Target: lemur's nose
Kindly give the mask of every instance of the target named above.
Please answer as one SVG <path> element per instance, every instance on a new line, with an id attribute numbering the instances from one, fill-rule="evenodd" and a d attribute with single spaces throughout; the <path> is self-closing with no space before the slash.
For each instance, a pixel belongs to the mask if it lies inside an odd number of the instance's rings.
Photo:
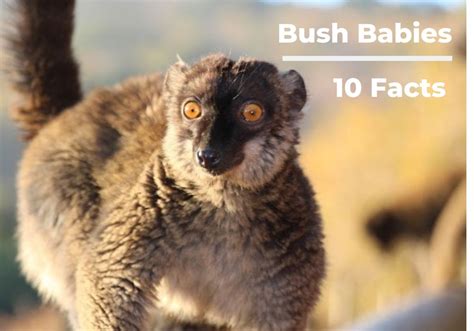
<path id="1" fill-rule="evenodd" d="M 220 154 L 216 150 L 209 148 L 202 149 L 204 150 L 199 149 L 196 154 L 199 165 L 207 169 L 212 169 L 216 167 L 219 163 L 221 158 L 220 159 Z"/>

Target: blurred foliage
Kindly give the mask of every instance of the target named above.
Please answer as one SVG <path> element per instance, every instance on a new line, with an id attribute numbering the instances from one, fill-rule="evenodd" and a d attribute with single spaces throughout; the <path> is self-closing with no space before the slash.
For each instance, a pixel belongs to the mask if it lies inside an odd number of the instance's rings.
<path id="1" fill-rule="evenodd" d="M 333 116 L 303 139 L 302 154 L 303 164 L 319 193 L 319 199 L 326 224 L 327 246 L 330 264 L 325 294 L 330 325 L 338 324 L 356 316 L 384 308 L 422 285 L 425 274 L 429 269 L 426 248 L 417 243 L 404 243 L 390 259 L 377 249 L 363 231 L 367 216 L 380 206 L 388 205 L 406 195 L 417 193 L 416 198 L 421 199 L 437 186 L 442 178 L 458 171 L 463 171 L 465 164 L 465 86 L 463 80 L 465 69 L 462 60 L 449 65 L 449 75 L 443 75 L 439 64 L 419 65 L 417 76 L 432 79 L 443 79 L 448 87 L 448 97 L 438 100 L 406 98 L 388 101 L 381 107 L 377 100 L 366 98 L 347 100 L 343 111 Z"/>
<path id="2" fill-rule="evenodd" d="M 310 98 L 303 123 L 302 163 L 317 192 L 323 215 L 329 259 L 329 269 L 322 296 L 311 325 L 327 327 L 340 325 L 384 309 L 410 293 L 422 293 L 424 274 L 427 268 L 426 244 L 404 242 L 391 254 L 382 253 L 364 232 L 364 221 L 372 211 L 413 192 L 421 199 L 441 177 L 465 166 L 465 62 L 464 58 L 465 10 L 443 10 L 435 6 L 385 6 L 365 1 L 341 8 L 323 8 L 244 2 L 131 2 L 79 1 L 74 43 L 86 90 L 106 84 L 113 84 L 131 75 L 165 70 L 176 58 L 176 54 L 191 62 L 211 52 L 219 51 L 234 57 L 249 55 L 273 62 L 282 70 L 293 68 L 299 71 L 305 79 Z M 35 296 L 19 274 L 15 259 L 14 230 L 15 218 L 14 177 L 22 146 L 16 139 L 17 133 L 7 117 L 7 106 L 16 103 L 15 98 L 6 85 L 5 77 L 0 77 L 0 279 L 0 312 L 11 312 L 35 303 Z M 410 23 L 418 19 L 423 26 L 437 28 L 448 26 L 453 28 L 454 41 L 448 45 L 426 44 L 405 44 L 397 45 L 355 44 L 355 32 L 358 23 L 372 23 L 378 26 L 393 26 L 394 22 Z M 298 54 L 343 55 L 454 54 L 453 63 L 281 63 L 281 56 Z M 369 96 L 368 85 L 370 77 L 383 77 L 404 83 L 424 79 L 446 82 L 447 96 L 440 99 L 409 98 L 393 99 L 382 97 L 375 99 Z M 336 21 L 352 33 L 349 44 L 312 45 L 308 44 L 278 45 L 278 23 L 295 23 L 302 27 L 325 26 Z M 335 98 L 334 77 L 358 77 L 365 86 L 362 96 L 355 99 Z M 11 19 L 6 11 L 2 10 L 0 28 L 6 29 Z M 462 265 L 458 280 L 464 281 Z M 0 61 L 6 57 L 2 51 Z"/>

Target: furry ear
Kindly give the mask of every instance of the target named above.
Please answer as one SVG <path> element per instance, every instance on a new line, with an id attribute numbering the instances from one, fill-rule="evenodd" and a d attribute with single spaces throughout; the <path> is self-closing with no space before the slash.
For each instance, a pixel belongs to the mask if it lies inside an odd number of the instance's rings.
<path id="1" fill-rule="evenodd" d="M 283 83 L 283 87 L 285 91 L 290 109 L 290 110 L 295 111 L 301 111 L 307 100 L 307 95 L 304 80 L 298 72 L 294 70 L 290 70 L 280 75 Z"/>
<path id="2" fill-rule="evenodd" d="M 164 87 L 169 88 L 180 84 L 184 82 L 183 81 L 185 76 L 185 72 L 189 69 L 189 65 L 186 63 L 177 55 L 178 61 L 169 68 L 165 76 L 164 83 Z"/>
<path id="3" fill-rule="evenodd" d="M 181 59 L 179 55 L 177 55 L 177 57 L 178 61 L 170 67 L 169 72 L 171 74 L 182 74 L 186 72 L 189 68 L 189 65 Z"/>

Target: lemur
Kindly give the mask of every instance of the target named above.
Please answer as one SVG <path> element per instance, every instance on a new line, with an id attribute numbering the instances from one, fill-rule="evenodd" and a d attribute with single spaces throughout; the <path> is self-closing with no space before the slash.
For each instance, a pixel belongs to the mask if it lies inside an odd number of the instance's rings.
<path id="1" fill-rule="evenodd" d="M 8 38 L 13 62 L 10 66 L 13 87 L 20 93 L 24 102 L 11 111 L 28 142 L 20 162 L 17 181 L 19 260 L 24 274 L 45 299 L 56 303 L 67 315 L 74 330 L 147 330 L 155 308 L 183 325 L 240 330 L 303 330 L 318 298 L 325 273 L 322 222 L 312 187 L 298 163 L 299 122 L 307 97 L 304 80 L 296 71 L 279 72 L 273 64 L 250 58 L 231 59 L 221 54 L 208 55 L 190 66 L 180 59 L 163 74 L 156 73 L 127 80 L 111 88 L 99 88 L 82 97 L 78 66 L 72 51 L 74 0 L 16 0 L 16 31 Z"/>

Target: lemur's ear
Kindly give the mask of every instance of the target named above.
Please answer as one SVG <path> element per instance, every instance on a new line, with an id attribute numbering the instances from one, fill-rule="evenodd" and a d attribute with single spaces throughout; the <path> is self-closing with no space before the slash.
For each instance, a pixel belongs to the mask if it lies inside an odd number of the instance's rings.
<path id="1" fill-rule="evenodd" d="M 290 70 L 280 75 L 283 83 L 283 87 L 285 91 L 290 109 L 290 110 L 295 111 L 301 111 L 307 100 L 307 95 L 304 80 L 298 72 L 294 70 Z"/>
<path id="2" fill-rule="evenodd" d="M 178 86 L 183 83 L 184 78 L 185 76 L 185 72 L 189 69 L 189 65 L 181 59 L 181 58 L 177 53 L 177 57 L 178 61 L 169 68 L 165 76 L 164 82 L 164 86 L 168 88 L 172 88 L 174 86 Z"/>
<path id="3" fill-rule="evenodd" d="M 181 58 L 179 54 L 176 55 L 178 61 L 169 68 L 171 69 L 170 72 L 171 74 L 175 73 L 178 74 L 183 73 L 189 69 L 189 65 Z"/>

